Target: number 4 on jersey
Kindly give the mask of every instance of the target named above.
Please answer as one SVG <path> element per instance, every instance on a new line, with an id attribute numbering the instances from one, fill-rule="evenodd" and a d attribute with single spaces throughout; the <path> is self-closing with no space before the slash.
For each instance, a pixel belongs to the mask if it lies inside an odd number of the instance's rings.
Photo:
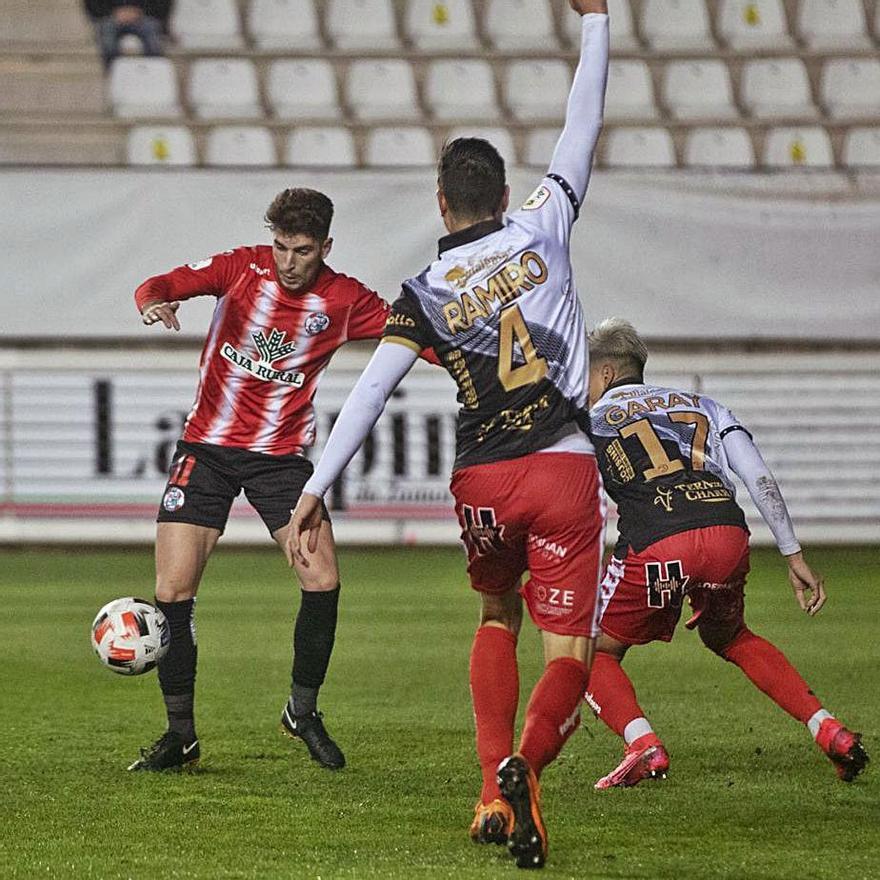
<path id="1" fill-rule="evenodd" d="M 546 360 L 538 355 L 519 306 L 515 305 L 503 310 L 500 315 L 499 334 L 498 375 L 500 382 L 506 391 L 511 391 L 523 386 L 533 384 L 544 378 L 548 369 Z M 525 363 L 514 367 L 514 341 L 519 344 Z"/>

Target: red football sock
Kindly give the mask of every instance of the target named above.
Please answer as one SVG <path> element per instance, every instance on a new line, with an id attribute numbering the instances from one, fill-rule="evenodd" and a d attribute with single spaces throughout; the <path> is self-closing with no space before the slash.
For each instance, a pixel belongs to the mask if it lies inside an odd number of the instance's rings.
<path id="1" fill-rule="evenodd" d="M 809 687 L 782 652 L 769 642 L 744 627 L 722 654 L 725 659 L 737 665 L 755 685 L 791 716 L 805 724 L 821 708 L 821 704 Z"/>
<path id="2" fill-rule="evenodd" d="M 550 662 L 533 690 L 528 706 L 519 750 L 537 776 L 551 762 L 556 758 L 565 742 L 578 726 L 580 721 L 580 707 L 589 676 L 587 665 L 571 657 L 562 657 Z"/>
<path id="3" fill-rule="evenodd" d="M 519 696 L 519 681 L 516 654 L 517 637 L 507 629 L 494 626 L 482 626 L 476 632 L 470 657 L 470 685 L 476 725 L 476 744 L 483 780 L 481 801 L 486 804 L 501 797 L 496 780 L 497 765 L 513 751 L 513 735 Z"/>
<path id="4" fill-rule="evenodd" d="M 594 710 L 599 719 L 608 725 L 614 732 L 623 738 L 625 729 L 630 722 L 645 715 L 638 703 L 633 685 L 616 657 L 600 651 L 594 657 L 587 690 L 586 700 Z"/>

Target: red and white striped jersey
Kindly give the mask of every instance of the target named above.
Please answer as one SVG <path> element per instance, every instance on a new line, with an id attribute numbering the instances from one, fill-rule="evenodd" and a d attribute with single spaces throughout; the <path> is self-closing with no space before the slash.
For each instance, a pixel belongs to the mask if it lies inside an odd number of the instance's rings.
<path id="1" fill-rule="evenodd" d="M 270 245 L 238 248 L 148 279 L 138 287 L 134 297 L 140 311 L 149 302 L 183 300 L 203 294 L 218 298 L 200 362 L 200 380 L 195 401 L 187 419 L 183 436 L 184 441 L 240 448 L 273 455 L 300 454 L 315 441 L 315 419 L 312 401 L 320 378 L 335 351 L 348 340 L 380 338 L 389 312 L 388 304 L 360 281 L 323 266 L 311 290 L 289 294 L 278 282 Z"/>

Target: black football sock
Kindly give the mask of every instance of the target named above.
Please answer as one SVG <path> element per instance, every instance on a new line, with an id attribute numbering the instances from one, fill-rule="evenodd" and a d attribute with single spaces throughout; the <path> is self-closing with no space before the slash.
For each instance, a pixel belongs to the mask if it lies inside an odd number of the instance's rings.
<path id="1" fill-rule="evenodd" d="M 169 624 L 170 643 L 168 651 L 158 665 L 158 675 L 168 718 L 168 728 L 178 733 L 189 743 L 196 738 L 194 719 L 194 688 L 196 675 L 197 647 L 195 638 L 194 611 L 195 598 L 176 602 L 155 601 L 156 606 L 165 614 Z"/>
<path id="2" fill-rule="evenodd" d="M 340 588 L 338 584 L 332 591 L 301 591 L 301 603 L 296 621 L 294 635 L 294 654 L 292 677 L 291 703 L 295 715 L 303 715 L 316 710 L 318 691 L 324 681 L 334 645 Z"/>

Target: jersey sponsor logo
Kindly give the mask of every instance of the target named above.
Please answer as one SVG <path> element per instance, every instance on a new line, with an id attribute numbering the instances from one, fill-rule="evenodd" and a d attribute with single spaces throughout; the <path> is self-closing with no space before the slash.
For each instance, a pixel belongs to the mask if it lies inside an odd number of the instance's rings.
<path id="1" fill-rule="evenodd" d="M 547 281 L 549 273 L 546 263 L 536 251 L 526 251 L 520 256 L 519 261 L 506 263 L 488 277 L 484 283 L 475 286 L 444 306 L 443 311 L 450 334 L 466 331 L 479 319 L 486 319 L 493 313 L 496 307 L 505 305 Z"/>
<path id="2" fill-rule="evenodd" d="M 549 188 L 545 185 L 541 184 L 534 191 L 525 202 L 522 206 L 522 210 L 535 210 L 543 206 L 549 200 L 551 193 Z"/>
<path id="3" fill-rule="evenodd" d="M 172 486 L 166 492 L 163 498 L 162 503 L 163 508 L 168 512 L 175 512 L 184 506 L 185 502 L 185 494 L 183 490 L 176 486 Z"/>
<path id="4" fill-rule="evenodd" d="M 613 468 L 618 481 L 622 483 L 627 483 L 632 481 L 636 476 L 634 468 L 619 439 L 615 439 L 606 447 L 606 456 L 609 467 Z"/>
<path id="5" fill-rule="evenodd" d="M 258 275 L 262 277 L 266 277 L 271 275 L 271 269 L 258 266 L 255 262 L 251 262 L 248 267 Z"/>
<path id="6" fill-rule="evenodd" d="M 620 405 L 609 406 L 604 415 L 605 422 L 610 425 L 618 425 L 630 418 L 635 418 L 646 414 L 678 407 L 699 407 L 700 401 L 700 395 L 673 392 L 667 394 L 649 395 L 640 400 L 630 400 L 626 406 Z M 624 392 L 620 394 L 611 396 L 622 398 L 631 392 Z"/>
<path id="7" fill-rule="evenodd" d="M 468 261 L 465 266 L 456 265 L 445 274 L 444 278 L 450 285 L 458 289 L 464 289 L 471 278 L 480 273 L 493 268 L 507 261 L 513 253 L 513 248 L 507 250 L 486 255 Z"/>
<path id="8" fill-rule="evenodd" d="M 528 432 L 535 428 L 536 418 L 542 411 L 550 408 L 551 402 L 549 395 L 545 394 L 535 401 L 520 409 L 504 409 L 487 421 L 481 424 L 477 437 L 477 442 L 483 442 L 493 430 Z"/>
<path id="9" fill-rule="evenodd" d="M 287 356 L 297 350 L 294 342 L 285 342 L 286 335 L 283 331 L 273 328 L 268 338 L 260 331 L 251 335 L 259 352 L 261 362 L 268 364 Z"/>
<path id="10" fill-rule="evenodd" d="M 402 314 L 391 313 L 387 318 L 385 326 L 392 328 L 416 328 L 416 322 L 412 317 Z"/>
<path id="11" fill-rule="evenodd" d="M 306 319 L 304 325 L 304 329 L 309 336 L 315 336 L 326 330 L 330 326 L 331 320 L 326 313 L 318 311 L 310 314 Z"/>
<path id="12" fill-rule="evenodd" d="M 199 261 L 187 264 L 187 267 L 191 269 L 196 271 L 210 267 L 213 261 L 213 257 L 209 257 L 209 258 Z"/>
<path id="13" fill-rule="evenodd" d="M 659 486 L 656 489 L 656 495 L 653 501 L 654 506 L 661 507 L 668 513 L 672 512 L 672 507 L 673 495 L 672 490 Z"/>
<path id="14" fill-rule="evenodd" d="M 534 592 L 536 609 L 541 615 L 556 617 L 568 616 L 574 610 L 574 591 L 559 588 L 536 585 Z"/>
<path id="15" fill-rule="evenodd" d="M 280 370 L 274 369 L 271 365 L 276 361 L 289 355 L 295 351 L 296 345 L 292 342 L 285 342 L 286 334 L 282 331 L 273 328 L 268 339 L 261 330 L 251 335 L 259 353 L 259 358 L 255 359 L 237 349 L 228 342 L 221 347 L 221 355 L 227 360 L 262 381 L 273 382 L 298 388 L 304 386 L 305 374 L 301 372 Z"/>
<path id="16" fill-rule="evenodd" d="M 712 503 L 725 502 L 733 500 L 733 493 L 719 480 L 703 479 L 691 482 L 676 484 L 675 488 L 684 494 L 687 501 L 691 501 Z"/>
<path id="17" fill-rule="evenodd" d="M 536 550 L 542 552 L 546 557 L 555 556 L 561 559 L 565 558 L 568 552 L 568 548 L 543 536 L 530 534 L 528 540 L 530 550 Z"/>

